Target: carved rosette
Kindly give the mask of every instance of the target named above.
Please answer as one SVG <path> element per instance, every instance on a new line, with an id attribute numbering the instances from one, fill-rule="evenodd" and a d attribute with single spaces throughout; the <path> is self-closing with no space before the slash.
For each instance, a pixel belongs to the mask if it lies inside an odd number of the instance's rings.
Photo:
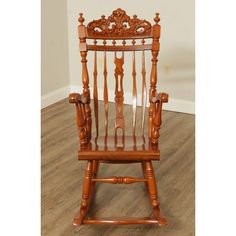
<path id="1" fill-rule="evenodd" d="M 137 15 L 134 15 L 133 18 L 127 15 L 125 11 L 119 8 L 117 10 L 113 11 L 112 15 L 107 18 L 105 18 L 104 14 L 99 20 L 95 20 L 89 23 L 87 27 L 87 33 L 89 37 L 119 37 L 140 36 L 147 36 L 151 35 L 151 30 L 152 26 L 151 25 L 148 21 L 137 18 Z"/>

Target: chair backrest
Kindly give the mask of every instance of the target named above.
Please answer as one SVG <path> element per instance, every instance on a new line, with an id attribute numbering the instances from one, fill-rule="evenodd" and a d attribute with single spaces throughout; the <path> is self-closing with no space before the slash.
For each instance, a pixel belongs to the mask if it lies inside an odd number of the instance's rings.
<path id="1" fill-rule="evenodd" d="M 125 131 L 124 108 L 124 91 L 123 87 L 124 71 L 124 54 L 128 52 L 132 53 L 132 134 L 135 135 L 136 127 L 137 106 L 136 67 L 136 55 L 140 50 L 142 53 L 142 61 L 141 72 L 142 76 L 141 115 L 141 125 L 142 135 L 144 135 L 145 112 L 147 96 L 145 58 L 145 51 L 150 50 L 152 53 L 152 65 L 150 75 L 149 104 L 149 126 L 148 131 L 150 138 L 151 136 L 152 123 L 155 106 L 152 102 L 151 97 L 154 97 L 156 93 L 157 73 L 157 58 L 159 50 L 160 26 L 158 23 L 160 20 L 158 12 L 154 18 L 155 24 L 153 25 L 148 21 L 139 19 L 136 14 L 132 17 L 128 16 L 124 10 L 119 8 L 113 12 L 107 19 L 103 14 L 99 20 L 94 20 L 86 26 L 83 24 L 85 20 L 82 13 L 80 13 L 78 30 L 80 42 L 80 52 L 82 59 L 82 71 L 83 93 L 88 95 L 90 98 L 89 77 L 87 63 L 87 51 L 94 51 L 94 62 L 93 77 L 94 81 L 93 85 L 94 113 L 97 137 L 99 134 L 98 107 L 98 83 L 97 79 L 98 75 L 97 62 L 97 52 L 102 51 L 104 60 L 103 76 L 104 78 L 104 91 L 103 96 L 104 100 L 105 130 L 105 135 L 108 136 L 108 81 L 107 77 L 108 73 L 107 60 L 107 52 L 114 52 L 114 71 L 113 71 L 115 79 L 115 101 L 116 109 L 114 131 L 116 136 L 118 129 L 121 129 L 124 136 Z M 91 130 L 91 112 L 89 104 L 87 104 L 85 111 L 88 123 L 87 128 Z M 117 57 L 117 52 L 121 52 L 121 57 Z M 151 43 L 147 44 L 148 39 L 151 39 Z M 88 44 L 88 39 L 93 42 Z"/>

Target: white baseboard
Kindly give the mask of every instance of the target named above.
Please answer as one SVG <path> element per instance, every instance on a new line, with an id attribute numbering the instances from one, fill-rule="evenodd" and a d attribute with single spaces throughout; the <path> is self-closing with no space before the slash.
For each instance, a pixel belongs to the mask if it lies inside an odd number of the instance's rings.
<path id="1" fill-rule="evenodd" d="M 191 114 L 195 114 L 195 102 L 191 101 L 184 100 L 178 99 L 172 99 L 170 98 L 168 103 L 162 105 L 164 110 L 179 112 Z M 124 100 L 124 103 L 127 104 L 131 105 L 132 103 L 132 93 L 130 92 L 126 92 Z M 81 93 L 83 89 L 82 88 L 81 86 L 70 85 L 70 92 L 76 92 Z M 108 98 L 110 102 L 114 102 L 114 91 L 110 90 L 108 92 L 109 96 Z M 103 100 L 103 91 L 102 89 L 98 89 L 98 98 L 99 100 Z M 138 100 L 138 105 L 141 105 L 140 100 L 141 102 L 141 94 L 137 94 Z M 93 88 L 90 88 L 91 96 L 93 93 Z"/>
<path id="2" fill-rule="evenodd" d="M 172 99 L 170 98 L 168 102 L 169 103 L 164 104 L 163 107 L 164 110 L 179 112 L 191 114 L 195 114 L 195 102 L 191 101 L 184 100 L 178 99 Z"/>
<path id="3" fill-rule="evenodd" d="M 47 94 L 42 96 L 41 101 L 41 109 L 42 109 L 55 103 L 67 97 L 68 97 L 68 95 L 70 91 L 70 86 L 65 86 L 67 87 L 63 87 L 56 90 Z"/>

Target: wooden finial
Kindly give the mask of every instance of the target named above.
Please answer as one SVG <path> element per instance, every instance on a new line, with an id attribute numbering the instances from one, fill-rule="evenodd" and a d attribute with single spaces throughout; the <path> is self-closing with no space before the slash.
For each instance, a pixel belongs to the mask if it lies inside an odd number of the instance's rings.
<path id="1" fill-rule="evenodd" d="M 156 17 L 154 19 L 155 23 L 158 24 L 159 20 L 160 22 L 159 13 L 156 13 Z"/>
<path id="2" fill-rule="evenodd" d="M 80 17 L 79 16 L 78 20 L 81 25 L 83 25 L 83 23 L 85 20 L 83 16 L 83 13 L 79 13 Z"/>

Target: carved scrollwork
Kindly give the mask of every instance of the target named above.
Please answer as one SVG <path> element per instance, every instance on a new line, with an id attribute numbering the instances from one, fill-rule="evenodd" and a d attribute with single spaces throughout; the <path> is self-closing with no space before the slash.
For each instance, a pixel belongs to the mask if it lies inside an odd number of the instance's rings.
<path id="1" fill-rule="evenodd" d="M 139 36 L 147 36 L 151 34 L 151 30 L 152 26 L 151 25 L 148 21 L 137 18 L 137 15 L 134 15 L 133 18 L 127 15 L 125 11 L 119 8 L 117 10 L 113 11 L 112 15 L 107 18 L 103 15 L 100 20 L 95 20 L 89 23 L 87 27 L 87 30 L 88 36 L 93 37 L 118 37 Z"/>

